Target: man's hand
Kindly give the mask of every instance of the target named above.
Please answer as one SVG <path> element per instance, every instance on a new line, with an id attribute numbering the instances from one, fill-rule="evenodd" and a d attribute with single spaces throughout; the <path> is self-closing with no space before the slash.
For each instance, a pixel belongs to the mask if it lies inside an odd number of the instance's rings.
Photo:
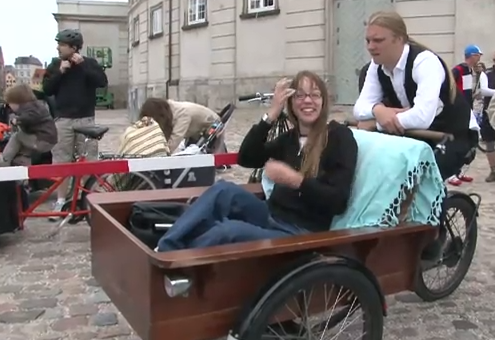
<path id="1" fill-rule="evenodd" d="M 292 168 L 288 165 L 282 162 L 274 160 L 269 160 L 265 165 L 264 170 L 265 174 L 274 182 L 278 184 L 282 184 L 295 189 L 299 188 L 304 178 L 303 175 Z"/>
<path id="2" fill-rule="evenodd" d="M 361 130 L 371 131 L 375 131 L 377 130 L 376 125 L 376 120 L 372 119 L 371 120 L 361 121 L 358 122 L 357 128 Z"/>
<path id="3" fill-rule="evenodd" d="M 377 121 L 384 130 L 389 133 L 399 135 L 404 135 L 404 129 L 400 124 L 396 115 L 399 113 L 407 110 L 407 108 L 388 108 L 382 105 L 378 105 L 373 108 L 373 113 Z"/>
<path id="4" fill-rule="evenodd" d="M 65 73 L 65 71 L 71 67 L 71 65 L 69 61 L 67 60 L 62 60 L 60 66 L 60 72 Z"/>
<path id="5" fill-rule="evenodd" d="M 82 63 L 84 60 L 84 59 L 80 54 L 76 53 L 74 53 L 71 58 L 71 61 L 77 65 L 78 64 Z"/>

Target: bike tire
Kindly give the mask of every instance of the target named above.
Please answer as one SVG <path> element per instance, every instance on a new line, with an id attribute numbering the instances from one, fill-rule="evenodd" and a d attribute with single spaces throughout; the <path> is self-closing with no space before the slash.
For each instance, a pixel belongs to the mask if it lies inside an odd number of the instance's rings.
<path id="1" fill-rule="evenodd" d="M 452 197 L 447 199 L 445 206 L 446 212 L 449 209 L 455 208 L 461 212 L 465 220 L 466 238 L 465 237 L 463 252 L 457 263 L 458 267 L 449 282 L 445 284 L 443 288 L 436 290 L 429 288 L 425 282 L 423 275 L 423 271 L 419 269 L 416 279 L 415 292 L 424 302 L 432 302 L 446 297 L 452 294 L 460 285 L 469 271 L 475 253 L 478 234 L 478 230 L 476 218 L 476 212 L 472 205 L 467 200 L 460 197 Z M 468 225 L 470 227 L 469 232 L 467 229 Z"/>
<path id="2" fill-rule="evenodd" d="M 89 210 L 90 208 L 87 198 L 89 194 L 95 191 L 91 191 L 98 182 L 98 178 L 105 180 L 110 176 L 115 174 L 108 174 L 99 176 L 91 175 L 86 181 L 83 187 L 81 198 L 81 204 L 82 210 Z M 145 174 L 137 172 L 125 174 L 121 175 L 127 175 L 139 178 L 149 186 L 149 188 L 144 190 L 157 190 L 156 180 L 152 173 Z M 90 221 L 90 215 L 88 212 L 84 217 L 87 223 L 91 226 Z M 116 192 L 130 191 L 128 190 L 116 190 Z"/>
<path id="3" fill-rule="evenodd" d="M 328 265 L 330 266 L 317 267 L 300 274 L 284 284 L 273 293 L 259 310 L 246 329 L 246 332 L 239 337 L 240 340 L 261 340 L 274 315 L 276 315 L 285 302 L 292 298 L 300 292 L 312 287 L 316 283 L 329 283 L 344 287 L 350 290 L 357 297 L 362 308 L 365 320 L 363 328 L 363 340 L 381 340 L 383 336 L 384 319 L 381 301 L 378 293 L 374 285 L 364 274 L 357 270 L 343 265 Z"/>

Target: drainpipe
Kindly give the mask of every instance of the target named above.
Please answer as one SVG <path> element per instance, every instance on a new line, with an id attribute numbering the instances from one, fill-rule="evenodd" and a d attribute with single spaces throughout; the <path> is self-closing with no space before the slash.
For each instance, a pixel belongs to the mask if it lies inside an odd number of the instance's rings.
<path id="1" fill-rule="evenodd" d="M 166 82 L 166 97 L 168 100 L 170 90 L 169 92 L 170 83 L 172 79 L 172 25 L 172 16 L 173 0 L 169 0 L 168 3 L 169 3 L 168 14 L 168 67 L 167 65 L 168 73 L 168 78 Z"/>

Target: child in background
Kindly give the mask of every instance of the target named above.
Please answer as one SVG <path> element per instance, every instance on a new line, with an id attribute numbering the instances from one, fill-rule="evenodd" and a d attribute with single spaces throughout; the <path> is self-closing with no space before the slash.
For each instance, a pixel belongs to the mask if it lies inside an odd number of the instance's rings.
<path id="1" fill-rule="evenodd" d="M 31 157 L 34 152 L 42 153 L 50 151 L 57 142 L 57 132 L 54 121 L 45 105 L 37 99 L 31 88 L 25 84 L 19 84 L 7 90 L 5 94 L 5 100 L 14 113 L 14 115 L 10 122 L 13 126 L 17 127 L 17 132 L 12 134 L 0 157 L 0 166 L 23 165 L 31 165 Z"/>

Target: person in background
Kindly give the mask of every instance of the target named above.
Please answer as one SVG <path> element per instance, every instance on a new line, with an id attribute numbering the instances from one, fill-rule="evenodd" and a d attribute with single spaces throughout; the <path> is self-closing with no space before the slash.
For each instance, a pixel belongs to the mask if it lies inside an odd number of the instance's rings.
<path id="1" fill-rule="evenodd" d="M 106 87 L 109 81 L 103 69 L 94 58 L 84 57 L 80 54 L 83 44 L 83 36 L 78 30 L 67 29 L 58 33 L 55 39 L 58 45 L 59 58 L 53 60 L 47 68 L 42 82 L 43 92 L 48 96 L 54 96 L 55 105 L 57 114 L 56 124 L 59 140 L 52 151 L 53 157 L 53 163 L 67 163 L 73 161 L 75 147 L 80 151 L 84 143 L 84 136 L 77 135 L 74 131 L 73 127 L 90 126 L 95 124 L 96 89 Z M 53 208 L 54 211 L 60 211 L 65 203 L 69 183 L 66 179 L 57 190 L 57 200 Z M 96 140 L 90 140 L 87 145 L 87 158 L 94 161 L 98 159 L 98 145 Z M 59 217 L 50 217 L 49 220 L 57 220 Z"/>
<path id="2" fill-rule="evenodd" d="M 381 131 L 402 136 L 409 129 L 425 129 L 452 134 L 455 138 L 445 143 L 445 152 L 434 154 L 441 175 L 444 180 L 457 173 L 466 162 L 466 157 L 477 144 L 477 124 L 472 125 L 471 108 L 457 88 L 451 72 L 443 59 L 426 47 L 410 37 L 404 19 L 396 12 L 381 11 L 371 15 L 366 30 L 367 47 L 372 59 L 362 91 L 354 106 L 354 118 L 359 121 L 358 128 Z M 435 261 L 441 256 L 447 233 L 446 228 L 442 227 L 436 240 L 427 245 L 421 256 L 425 260 Z M 382 101 L 385 96 L 390 101 L 391 107 L 384 105 Z M 432 148 L 436 144 L 429 141 Z"/>
<path id="3" fill-rule="evenodd" d="M 167 104 L 165 100 L 157 98 L 148 98 L 144 103 L 141 108 L 138 121 L 127 128 L 121 138 L 121 143 L 118 150 L 118 154 L 123 156 L 127 155 L 132 156 L 159 157 L 166 157 L 171 155 L 170 149 L 167 141 L 170 137 L 172 132 L 172 122 L 168 119 L 166 114 Z"/>
<path id="4" fill-rule="evenodd" d="M 479 124 L 482 122 L 482 117 L 484 109 L 484 97 L 482 96 L 480 87 L 481 73 L 486 72 L 486 68 L 484 63 L 480 62 L 474 67 L 473 78 L 474 83 L 473 94 L 473 112 Z"/>
<path id="5" fill-rule="evenodd" d="M 57 132 L 54 121 L 45 105 L 37 99 L 31 88 L 26 84 L 19 84 L 8 89 L 5 94 L 5 100 L 14 114 L 10 121 L 11 125 L 16 126 L 18 131 L 12 134 L 3 151 L 0 157 L 0 166 L 22 165 L 26 166 L 31 164 L 31 157 L 35 152 L 40 153 L 44 153 L 50 151 L 57 142 Z"/>
<path id="6" fill-rule="evenodd" d="M 167 136 L 169 146 L 172 153 L 174 153 L 182 141 L 187 140 L 189 143 L 193 143 L 200 139 L 202 133 L 210 127 L 215 121 L 220 121 L 220 117 L 212 110 L 202 105 L 196 103 L 167 99 L 169 100 L 164 101 L 163 113 L 167 122 L 172 122 L 171 131 L 170 136 Z"/>
<path id="7" fill-rule="evenodd" d="M 476 68 L 483 53 L 477 45 L 467 45 L 464 51 L 465 61 L 455 66 L 452 71 L 457 87 L 471 107 L 473 111 L 476 99 L 473 92 L 478 84 L 478 96 L 482 98 L 485 97 L 492 97 L 495 91 L 488 87 L 488 80 L 487 76 L 484 72 L 480 72 L 478 77 L 476 77 Z M 480 129 L 481 136 L 486 143 L 487 150 L 486 155 L 490 168 L 490 173 L 484 181 L 491 182 L 495 181 L 495 132 L 493 128 L 490 124 L 486 114 L 482 114 Z M 465 174 L 463 170 L 459 175 L 449 178 L 448 183 L 452 185 L 458 186 L 464 182 L 472 182 L 473 178 Z"/>

